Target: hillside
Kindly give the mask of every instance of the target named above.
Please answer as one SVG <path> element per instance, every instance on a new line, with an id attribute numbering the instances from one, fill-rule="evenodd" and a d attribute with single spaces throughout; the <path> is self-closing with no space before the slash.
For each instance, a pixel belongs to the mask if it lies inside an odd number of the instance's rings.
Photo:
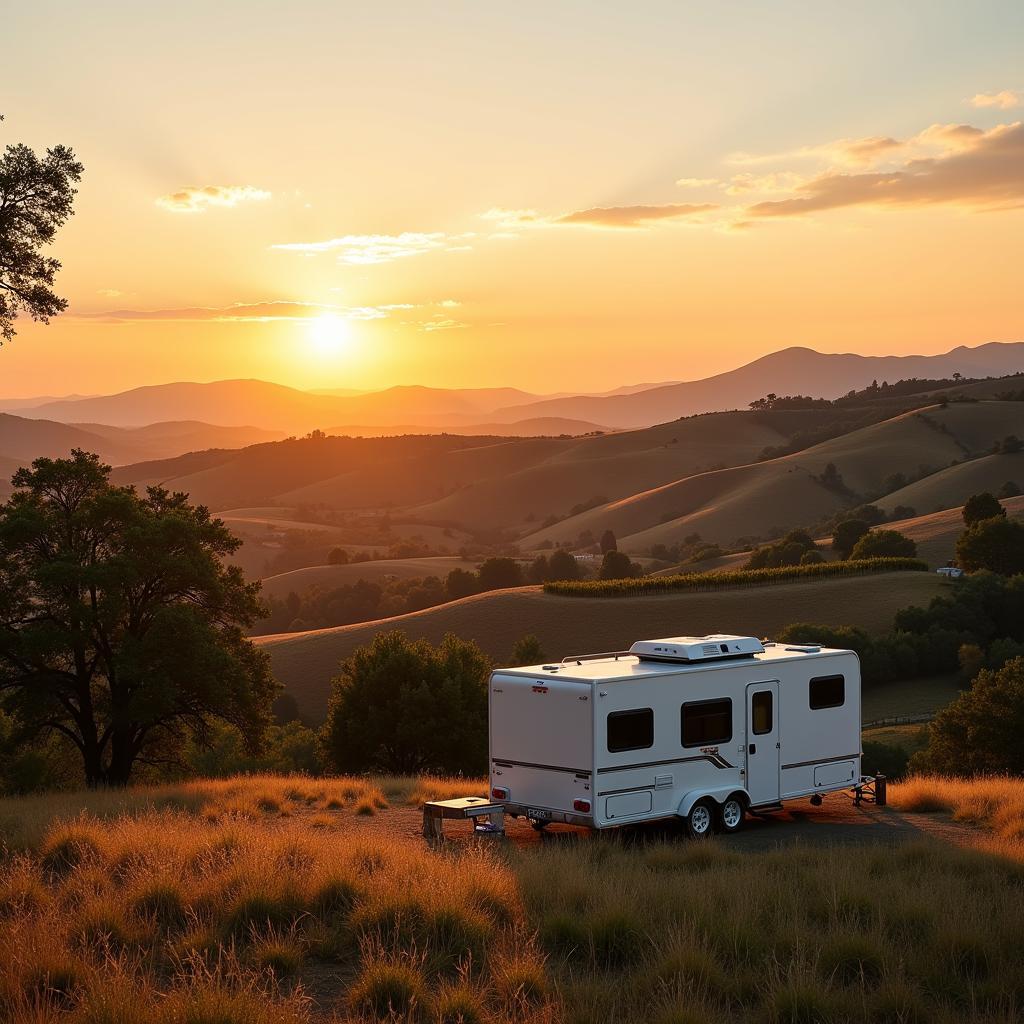
<path id="1" fill-rule="evenodd" d="M 16 461 L 21 465 L 28 465 L 34 459 L 40 457 L 66 457 L 74 447 L 98 453 L 105 461 L 118 464 L 136 461 L 147 456 L 146 449 L 122 438 L 108 436 L 80 427 L 52 421 L 32 419 L 7 413 L 0 413 L 0 456 Z"/>
<path id="2" fill-rule="evenodd" d="M 930 573 L 901 573 L 848 579 L 781 584 L 772 587 L 606 600 L 552 596 L 532 587 L 486 593 L 421 611 L 383 620 L 308 632 L 255 638 L 254 642 L 270 654 L 274 674 L 296 698 L 303 714 L 313 720 L 322 720 L 332 679 L 341 661 L 384 629 L 398 629 L 436 643 L 448 632 L 476 641 L 499 664 L 507 659 L 516 641 L 528 632 L 537 635 L 549 659 L 589 652 L 626 649 L 636 638 L 725 631 L 765 636 L 792 622 L 807 620 L 837 625 L 854 624 L 875 632 L 888 628 L 895 611 L 910 604 L 924 604 L 942 588 L 941 580 Z"/>
<path id="3" fill-rule="evenodd" d="M 834 398 L 879 380 L 947 377 L 957 372 L 969 377 L 1001 376 L 1024 370 L 1024 342 L 1004 344 L 993 343 L 972 348 L 961 346 L 939 356 L 886 357 L 820 353 L 810 349 L 796 347 L 769 354 L 742 367 L 701 380 L 649 389 L 637 394 L 602 397 L 585 396 L 545 400 L 499 411 L 498 418 L 530 416 L 562 416 L 604 423 L 617 428 L 638 427 L 696 413 L 745 407 L 752 401 L 769 393 Z"/>
<path id="4" fill-rule="evenodd" d="M 898 505 L 906 505 L 920 512 L 933 511 L 962 503 L 973 494 L 988 490 L 997 495 L 1005 482 L 1015 482 L 1024 490 L 1024 452 L 1013 454 L 993 454 L 955 465 L 891 493 L 876 503 L 887 511 Z M 1019 422 L 1016 428 L 1024 435 L 1024 422 Z M 1024 406 L 1020 412 L 1024 420 Z"/>
<path id="5" fill-rule="evenodd" d="M 386 559 L 338 565 L 312 566 L 268 577 L 263 580 L 262 593 L 268 597 L 284 598 L 291 591 L 301 594 L 313 586 L 328 590 L 354 583 L 359 580 L 378 582 L 390 578 L 402 579 L 435 576 L 442 579 L 455 568 L 470 570 L 476 569 L 474 564 L 458 557 L 426 557 L 403 559 Z"/>
<path id="6" fill-rule="evenodd" d="M 763 537 L 794 526 L 809 525 L 857 502 L 855 498 L 822 484 L 819 478 L 829 463 L 836 467 L 846 488 L 857 495 L 872 497 L 886 492 L 894 475 L 933 472 L 950 463 L 988 450 L 996 440 L 1019 428 L 1024 407 L 1014 402 L 955 403 L 906 413 L 777 459 L 692 476 L 601 506 L 524 538 L 524 549 L 549 541 L 565 543 L 588 529 L 596 536 L 606 529 L 613 529 L 623 550 L 643 554 L 655 543 L 671 543 L 695 531 L 708 540 L 728 544 L 745 537 Z M 964 496 L 945 499 L 943 508 L 962 501 Z"/>

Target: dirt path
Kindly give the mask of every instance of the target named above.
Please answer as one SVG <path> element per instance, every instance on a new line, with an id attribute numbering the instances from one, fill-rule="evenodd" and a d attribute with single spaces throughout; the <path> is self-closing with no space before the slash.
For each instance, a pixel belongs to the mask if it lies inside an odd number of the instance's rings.
<path id="1" fill-rule="evenodd" d="M 759 817 L 748 816 L 741 832 L 721 839 L 732 849 L 755 852 L 793 845 L 890 845 L 926 838 L 962 846 L 972 845 L 982 834 L 976 827 L 952 820 L 948 815 L 902 812 L 890 807 L 879 808 L 871 804 L 854 805 L 849 797 L 842 793 L 829 795 L 821 807 L 813 807 L 806 801 L 792 801 L 781 811 Z M 601 841 L 608 837 L 627 842 L 686 839 L 680 822 L 659 822 L 619 828 L 600 833 L 565 825 L 551 825 L 539 834 L 522 820 L 507 819 L 506 840 L 524 848 L 550 843 Z M 419 808 L 398 806 L 387 809 L 372 817 L 353 819 L 351 827 L 370 835 L 421 842 L 422 817 Z M 474 837 L 469 822 L 445 821 L 445 835 L 452 843 L 469 843 Z"/>

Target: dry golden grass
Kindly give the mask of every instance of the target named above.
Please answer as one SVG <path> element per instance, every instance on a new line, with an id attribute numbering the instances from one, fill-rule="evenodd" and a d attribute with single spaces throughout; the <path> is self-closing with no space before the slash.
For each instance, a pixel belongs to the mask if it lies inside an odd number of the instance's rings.
<path id="1" fill-rule="evenodd" d="M 769 592 L 755 587 L 709 593 L 659 595 L 603 601 L 547 595 L 535 587 L 492 592 L 384 620 L 254 640 L 270 654 L 274 673 L 296 700 L 304 717 L 317 722 L 325 715 L 332 677 L 336 675 L 341 661 L 385 627 L 401 629 L 414 639 L 423 638 L 436 645 L 449 632 L 472 638 L 499 664 L 505 664 L 516 641 L 529 632 L 536 634 L 549 659 L 589 652 L 627 649 L 637 638 L 677 635 L 682 627 L 695 634 L 720 631 L 726 622 L 731 631 L 769 636 L 794 621 L 810 621 L 833 625 L 855 624 L 873 633 L 889 630 L 895 611 L 912 604 L 925 605 L 941 591 L 941 578 L 928 573 L 895 573 L 869 577 L 776 584 Z"/>
<path id="2" fill-rule="evenodd" d="M 323 780 L 258 777 L 136 791 L 0 802 L 4 822 L 18 824 L 24 849 L 0 854 L 0 1021 L 75 1024 L 369 1024 L 386 1021 L 431 1024 L 668 1024 L 960 1022 L 1010 1024 L 1024 1013 L 1024 868 L 1006 857 L 925 840 L 890 846 L 791 848 L 743 853 L 723 842 L 643 842 L 619 832 L 594 841 L 547 842 L 523 848 L 488 843 L 432 847 L 367 824 L 353 812 L 361 804 L 400 803 L 458 792 L 461 780 Z M 1024 816 L 1024 781 L 915 779 L 891 788 L 892 804 L 909 809 L 941 808 L 995 831 L 993 842 L 1013 842 Z M 90 809 L 69 818 L 60 815 L 74 799 Z M 260 801 L 290 812 L 259 810 Z M 220 805 L 247 809 L 209 813 Z M 341 812 L 323 809 L 340 798 Z"/>
<path id="3" fill-rule="evenodd" d="M 926 812 L 942 811 L 951 814 L 955 820 L 964 821 L 982 826 L 986 833 L 983 848 L 1024 862 L 1024 779 L 1009 777 L 999 777 L 975 779 L 915 776 L 890 788 L 889 802 L 899 810 Z"/>

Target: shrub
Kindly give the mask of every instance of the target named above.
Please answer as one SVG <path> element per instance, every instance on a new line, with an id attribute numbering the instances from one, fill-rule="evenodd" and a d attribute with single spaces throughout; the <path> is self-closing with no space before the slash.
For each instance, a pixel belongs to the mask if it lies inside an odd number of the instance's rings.
<path id="1" fill-rule="evenodd" d="M 424 640 L 410 641 L 402 631 L 378 634 L 370 644 L 357 649 L 343 664 L 341 675 L 335 679 L 321 740 L 324 757 L 340 772 L 376 770 L 398 774 L 432 771 L 447 774 L 483 774 L 487 757 L 487 684 L 491 663 L 475 644 L 448 634 L 437 648 Z"/>
<path id="2" fill-rule="evenodd" d="M 1024 744 L 1020 741 L 1024 726 L 1024 658 L 1015 658 L 997 671 L 985 669 L 978 674 L 973 684 L 937 715 L 928 728 L 928 747 L 912 757 L 911 766 L 914 770 L 959 775 L 995 774 L 1008 773 L 1018 775 L 1024 774 Z"/>
<path id="3" fill-rule="evenodd" d="M 1008 576 L 1024 573 L 1024 526 L 1019 521 L 1007 519 L 1003 516 L 996 516 L 973 523 L 958 538 L 956 552 L 959 565 L 969 571 L 986 570 Z"/>
<path id="4" fill-rule="evenodd" d="M 848 519 L 840 522 L 835 527 L 832 538 L 832 547 L 841 558 L 849 558 L 854 547 L 861 538 L 868 533 L 870 526 L 862 519 Z"/>
<path id="5" fill-rule="evenodd" d="M 357 1012 L 369 1014 L 378 1020 L 387 1020 L 396 1017 L 414 1020 L 421 1019 L 428 1005 L 427 992 L 421 972 L 409 963 L 371 960 L 364 968 L 350 990 L 350 1001 Z"/>
<path id="6" fill-rule="evenodd" d="M 638 575 L 638 567 L 631 560 L 628 555 L 613 548 L 605 552 L 599 573 L 599 580 L 616 580 L 634 577 Z"/>
<path id="7" fill-rule="evenodd" d="M 988 519 L 995 517 L 1005 517 L 1005 510 L 995 496 L 988 492 L 982 492 L 969 497 L 963 506 L 962 515 L 964 523 L 969 527 Z"/>
<path id="8" fill-rule="evenodd" d="M 886 558 L 912 558 L 916 556 L 916 542 L 895 530 L 871 530 L 857 541 L 850 555 L 851 559 Z"/>

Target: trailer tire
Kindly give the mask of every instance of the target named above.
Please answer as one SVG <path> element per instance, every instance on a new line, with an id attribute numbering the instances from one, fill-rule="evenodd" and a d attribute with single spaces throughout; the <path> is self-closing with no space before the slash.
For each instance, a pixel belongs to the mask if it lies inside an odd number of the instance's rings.
<path id="1" fill-rule="evenodd" d="M 725 834 L 732 834 L 740 830 L 743 824 L 745 813 L 744 801 L 740 796 L 731 795 L 717 808 L 717 824 L 719 831 Z"/>
<path id="2" fill-rule="evenodd" d="M 692 839 L 705 839 L 713 833 L 715 817 L 713 803 L 708 799 L 703 799 L 696 802 L 685 817 L 686 828 L 688 836 Z"/>

